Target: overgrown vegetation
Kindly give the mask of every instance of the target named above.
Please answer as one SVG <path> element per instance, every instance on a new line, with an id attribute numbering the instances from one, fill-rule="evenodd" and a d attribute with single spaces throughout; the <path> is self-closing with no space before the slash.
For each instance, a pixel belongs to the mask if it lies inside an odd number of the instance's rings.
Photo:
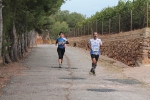
<path id="1" fill-rule="evenodd" d="M 31 44 L 35 41 L 34 38 L 38 32 L 43 38 L 45 38 L 47 34 L 51 37 L 49 38 L 55 39 L 57 38 L 60 31 L 62 31 L 67 34 L 68 32 L 69 31 L 75 27 L 76 23 L 81 21 L 86 18 L 80 14 L 73 12 L 75 13 L 71 13 L 68 11 L 61 11 L 60 9 L 61 5 L 66 1 L 68 0 L 3 0 L 2 5 L 4 6 L 2 14 L 3 16 L 3 27 L 4 28 L 0 29 L 3 37 L 2 40 L 3 40 L 2 49 L 2 55 L 4 63 L 8 63 L 17 61 L 24 56 Z"/>
<path id="2" fill-rule="evenodd" d="M 90 29 L 91 33 L 93 31 L 97 31 L 102 34 L 105 33 L 117 33 L 121 31 L 127 31 L 141 28 L 146 27 L 149 23 L 150 25 L 150 19 L 147 20 L 147 11 L 150 12 L 149 8 L 146 3 L 150 4 L 150 0 L 137 0 L 129 1 L 120 0 L 118 1 L 118 5 L 113 7 L 108 7 L 97 13 L 89 18 L 87 18 L 81 14 L 74 12 L 70 13 L 68 10 L 62 11 L 60 10 L 60 6 L 67 0 L 3 0 L 2 4 L 4 5 L 3 12 L 2 11 L 3 19 L 3 29 L 0 24 L 0 32 L 3 34 L 0 34 L 0 41 L 3 40 L 3 42 L 2 47 L 0 43 L 0 45 L 2 48 L 2 54 L 0 54 L 3 58 L 5 63 L 9 63 L 12 62 L 17 61 L 24 56 L 24 55 L 28 50 L 29 47 L 34 40 L 32 39 L 35 37 L 36 33 L 37 32 L 42 35 L 43 39 L 48 34 L 50 38 L 55 39 L 57 38 L 60 31 L 63 31 L 66 35 L 66 36 L 74 34 L 73 30 L 78 29 L 78 34 L 82 34 L 84 30 L 84 35 L 88 34 Z M 73 33 L 69 34 L 68 35 L 69 31 Z"/>
<path id="3" fill-rule="evenodd" d="M 113 33 L 117 33 L 123 31 L 129 31 L 131 30 L 143 28 L 147 26 L 147 15 L 147 11 L 149 12 L 148 15 L 149 14 L 148 16 L 150 16 L 150 11 L 149 7 L 147 6 L 147 2 L 149 6 L 150 4 L 150 0 L 132 0 L 134 1 L 126 0 L 119 0 L 118 3 L 118 5 L 113 7 L 109 7 L 105 8 L 99 12 L 98 12 L 94 15 L 89 18 L 86 19 L 80 22 L 76 25 L 76 29 L 86 27 L 86 35 L 88 32 L 87 26 L 88 27 L 92 28 L 88 30 L 98 31 L 100 34 Z M 148 22 L 150 25 L 150 19 L 149 17 Z"/>
<path id="4" fill-rule="evenodd" d="M 57 13 L 49 17 L 52 19 L 54 23 L 50 25 L 52 26 L 48 28 L 49 31 L 52 38 L 54 38 L 54 39 L 58 37 L 59 32 L 62 31 L 66 34 L 66 36 L 68 35 L 69 31 L 74 30 L 75 27 L 78 22 L 82 22 L 81 21 L 86 19 L 85 16 L 84 16 L 81 14 L 74 12 L 70 13 L 68 10 L 64 10 L 64 11 L 59 10 Z"/>
<path id="5" fill-rule="evenodd" d="M 2 49 L 3 47 L 2 54 L 4 61 L 4 63 L 8 63 L 12 62 L 17 61 L 24 56 L 25 53 L 27 52 L 33 37 L 34 37 L 35 30 L 39 32 L 39 33 L 46 29 L 50 25 L 54 22 L 52 21 L 51 21 L 49 16 L 55 13 L 59 10 L 61 5 L 66 1 L 64 0 L 3 0 L 2 4 L 4 5 L 3 11 L 2 16 L 3 14 L 3 42 Z"/>

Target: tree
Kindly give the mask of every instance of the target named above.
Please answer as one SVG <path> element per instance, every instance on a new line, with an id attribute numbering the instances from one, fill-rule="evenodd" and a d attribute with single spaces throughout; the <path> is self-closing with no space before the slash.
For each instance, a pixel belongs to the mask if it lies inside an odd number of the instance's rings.
<path id="1" fill-rule="evenodd" d="M 65 33 L 67 33 L 69 30 L 68 24 L 65 22 L 60 23 L 62 22 L 56 22 L 52 27 L 52 32 L 51 30 L 53 38 L 56 39 L 58 36 L 59 32 L 61 32 L 61 31 Z"/>
<path id="2" fill-rule="evenodd" d="M 22 56 L 23 56 L 25 52 L 26 52 L 30 45 L 31 35 L 34 31 L 31 30 L 39 30 L 47 28 L 51 22 L 49 22 L 48 16 L 57 12 L 60 7 L 65 1 L 66 0 L 4 0 L 2 4 L 6 7 L 5 8 L 3 11 L 4 24 L 4 28 L 3 35 L 4 33 L 3 46 L 3 52 L 6 52 L 2 55 L 4 55 L 6 62 L 15 61 L 17 61 L 20 56 L 20 52 Z M 9 59 L 10 56 L 10 60 L 7 60 Z"/>
<path id="3" fill-rule="evenodd" d="M 134 0 L 133 2 L 129 0 L 125 1 L 126 0 L 119 0 L 117 6 L 104 8 L 104 9 L 98 12 L 94 15 L 89 18 L 88 18 L 84 21 L 79 21 L 81 22 L 77 23 L 76 27 L 83 27 L 83 26 L 88 24 L 92 24 L 91 28 L 94 29 L 96 29 L 96 21 L 97 22 L 99 26 L 97 26 L 97 27 L 101 28 L 97 31 L 102 32 L 102 26 L 105 33 L 109 33 L 109 30 L 114 33 L 118 33 L 120 31 L 130 31 L 131 29 L 137 29 L 145 27 L 147 22 L 146 21 L 146 16 L 147 16 L 146 12 L 147 2 L 150 3 L 150 1 L 148 0 Z M 131 9 L 132 10 L 132 28 L 131 26 Z M 149 22 L 147 23 L 150 23 L 150 19 Z M 150 13 L 149 14 L 150 16 Z"/>
<path id="4" fill-rule="evenodd" d="M 83 14 L 77 13 L 75 12 L 71 13 L 67 10 L 62 11 L 60 10 L 55 14 L 57 15 L 53 15 L 56 17 L 54 17 L 56 21 L 57 23 L 57 21 L 61 22 L 65 21 L 69 26 L 69 28 L 75 28 L 76 24 L 79 22 L 80 22 L 85 19 L 85 16 L 81 15 Z"/>
<path id="5" fill-rule="evenodd" d="M 80 22 L 84 20 L 85 18 L 86 17 L 81 14 L 74 12 L 70 14 L 67 21 L 66 21 L 68 24 L 70 28 L 74 28 L 78 22 Z"/>
<path id="6" fill-rule="evenodd" d="M 55 16 L 56 23 L 57 21 L 62 22 L 64 21 L 67 22 L 68 18 L 69 18 L 70 12 L 68 10 L 64 10 L 64 11 L 59 10 L 54 16 Z"/>
<path id="7" fill-rule="evenodd" d="M 0 57 L 2 57 L 2 38 L 3 40 L 2 36 L 3 38 L 2 32 L 3 34 L 3 24 L 2 11 L 3 7 L 2 2 L 2 0 L 0 0 Z"/>

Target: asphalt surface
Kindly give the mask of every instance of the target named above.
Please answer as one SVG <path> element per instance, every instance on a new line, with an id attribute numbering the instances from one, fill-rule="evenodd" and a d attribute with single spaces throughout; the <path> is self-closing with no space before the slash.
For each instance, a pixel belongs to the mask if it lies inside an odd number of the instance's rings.
<path id="1" fill-rule="evenodd" d="M 86 52 L 77 48 L 69 47 L 66 48 L 63 65 L 61 69 L 57 67 L 59 66 L 58 65 L 57 61 L 58 57 L 56 50 L 56 46 L 52 45 L 39 45 L 32 50 L 30 54 L 22 63 L 24 65 L 28 67 L 30 69 L 22 71 L 20 75 L 12 77 L 8 84 L 5 88 L 2 89 L 3 93 L 0 97 L 0 100 L 150 100 L 150 87 L 144 84 L 144 83 L 137 80 L 125 77 L 124 75 L 118 72 L 113 72 L 107 71 L 104 66 L 101 65 L 101 62 L 99 62 L 96 71 L 96 76 L 90 75 L 89 76 L 89 71 L 91 67 L 91 62 L 90 55 Z"/>

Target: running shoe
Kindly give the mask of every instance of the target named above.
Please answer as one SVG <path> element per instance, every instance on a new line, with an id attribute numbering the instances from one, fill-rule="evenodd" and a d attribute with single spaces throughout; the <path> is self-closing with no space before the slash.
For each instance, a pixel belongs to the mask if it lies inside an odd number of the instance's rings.
<path id="1" fill-rule="evenodd" d="M 62 64 L 59 64 L 59 68 L 62 68 Z"/>
<path id="2" fill-rule="evenodd" d="M 89 74 L 92 75 L 94 74 L 90 71 Z"/>
<path id="3" fill-rule="evenodd" d="M 93 75 L 96 76 L 95 71 L 94 69 L 93 71 Z"/>

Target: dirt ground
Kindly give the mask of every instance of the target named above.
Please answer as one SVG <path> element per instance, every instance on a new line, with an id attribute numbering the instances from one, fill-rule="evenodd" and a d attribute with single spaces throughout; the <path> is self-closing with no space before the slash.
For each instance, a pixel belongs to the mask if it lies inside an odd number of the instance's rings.
<path id="1" fill-rule="evenodd" d="M 123 73 L 126 77 L 133 78 L 137 80 L 141 81 L 148 85 L 150 85 L 150 65 L 138 67 L 131 67 L 126 65 L 122 63 L 109 58 L 102 56 L 104 57 L 101 57 L 100 61 L 107 70 L 113 71 L 117 72 L 115 71 Z M 109 67 L 107 69 L 107 67 L 109 63 Z"/>
<path id="2" fill-rule="evenodd" d="M 12 63 L 10 64 L 4 65 L 0 67 L 0 89 L 6 86 L 7 80 L 8 82 L 11 76 L 13 76 L 18 75 L 22 72 L 20 71 L 26 69 L 26 67 L 21 65 L 22 64 L 16 63 Z"/>
<path id="3" fill-rule="evenodd" d="M 133 67 L 125 68 L 124 67 L 123 72 L 126 76 L 131 77 L 135 79 L 137 79 L 144 82 L 146 84 L 150 85 L 150 66 L 143 66 L 141 67 L 135 67 L 131 68 Z"/>
<path id="4" fill-rule="evenodd" d="M 111 71 L 119 71 L 124 74 L 125 74 L 125 76 L 133 78 L 138 80 L 141 81 L 145 82 L 145 83 L 150 85 L 150 64 L 144 66 L 138 67 L 131 67 L 126 65 L 122 63 L 107 57 L 103 56 L 99 57 L 102 59 L 99 60 L 103 65 L 105 68 L 108 64 L 109 67 L 107 69 Z M 90 35 L 88 36 L 83 36 L 74 38 L 70 38 L 68 39 L 70 43 L 71 42 L 72 43 L 73 41 L 77 41 L 77 43 L 81 43 L 81 41 L 84 37 L 85 40 L 87 40 L 92 36 Z M 80 47 L 79 45 L 79 48 L 83 48 L 84 51 L 87 51 L 84 49 L 87 49 L 83 46 Z M 84 44 L 83 42 L 87 42 L 86 41 L 82 41 L 82 43 Z M 73 46 L 72 44 L 69 46 Z"/>
<path id="5" fill-rule="evenodd" d="M 21 71 L 24 70 L 29 69 L 27 67 L 22 65 L 20 62 L 26 58 L 30 53 L 30 51 L 33 49 L 28 49 L 28 51 L 25 55 L 24 58 L 23 58 L 17 62 L 12 63 L 3 65 L 2 63 L 0 66 L 0 90 L 7 85 L 7 83 L 10 79 L 12 76 L 21 75 Z M 1 95 L 1 90 L 0 93 Z"/>

